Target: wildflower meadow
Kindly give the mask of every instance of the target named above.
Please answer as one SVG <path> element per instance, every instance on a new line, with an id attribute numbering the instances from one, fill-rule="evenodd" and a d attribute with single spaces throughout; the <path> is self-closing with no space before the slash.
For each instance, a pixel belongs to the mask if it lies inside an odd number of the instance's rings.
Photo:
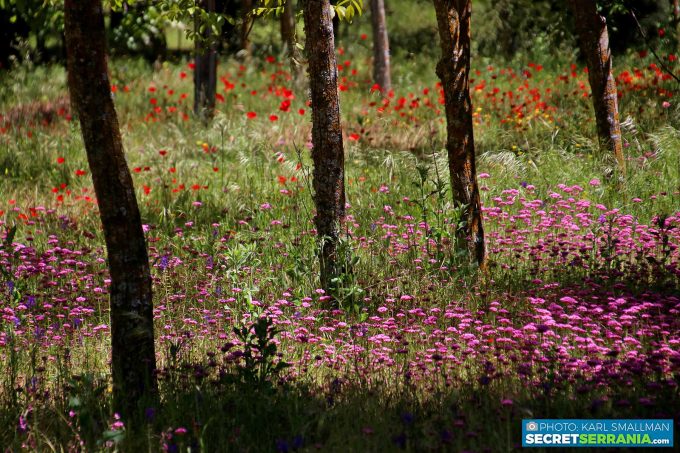
<path id="1" fill-rule="evenodd" d="M 320 283 L 312 136 L 313 109 L 305 74 L 293 68 L 278 40 L 275 15 L 255 18 L 250 55 L 221 53 L 218 59 L 214 118 L 201 122 L 193 112 L 195 59 L 184 37 L 176 38 L 176 53 L 154 63 L 129 55 L 112 55 L 108 63 L 110 85 L 146 240 L 152 283 L 158 398 L 134 423 L 121 415 L 112 402 L 110 288 L 106 243 L 77 115 L 69 100 L 65 66 L 20 60 L 0 76 L 0 451 L 333 452 L 442 451 L 497 452 L 521 450 L 522 419 L 671 419 L 680 424 L 680 113 L 676 51 L 658 31 L 652 53 L 641 40 L 614 55 L 614 68 L 625 169 L 622 173 L 613 154 L 599 149 L 588 71 L 576 48 L 554 47 L 540 40 L 512 57 L 494 58 L 473 45 L 469 83 L 486 262 L 483 268 L 470 260 L 458 234 L 466 207 L 453 203 L 447 157 L 444 88 L 435 70 L 440 53 L 434 10 L 428 2 L 387 2 L 392 51 L 392 88 L 385 93 L 373 80 L 370 11 L 340 24 L 335 45 L 344 155 L 345 211 L 336 250 L 339 262 L 331 291 Z M 472 41 L 483 26 L 472 15 Z"/>

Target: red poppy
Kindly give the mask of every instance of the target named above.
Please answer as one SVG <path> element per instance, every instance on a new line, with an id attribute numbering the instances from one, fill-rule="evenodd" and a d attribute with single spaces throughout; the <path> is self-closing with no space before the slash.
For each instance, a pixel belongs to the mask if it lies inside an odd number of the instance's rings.
<path id="1" fill-rule="evenodd" d="M 63 157 L 58 157 L 57 159 L 57 163 L 59 164 L 63 164 L 65 162 L 65 158 Z"/>
<path id="2" fill-rule="evenodd" d="M 248 119 L 253 119 L 257 117 L 257 113 L 252 111 L 246 113 Z"/>
<path id="3" fill-rule="evenodd" d="M 87 173 L 83 170 L 78 169 L 78 170 L 75 171 L 76 176 L 83 176 Z"/>

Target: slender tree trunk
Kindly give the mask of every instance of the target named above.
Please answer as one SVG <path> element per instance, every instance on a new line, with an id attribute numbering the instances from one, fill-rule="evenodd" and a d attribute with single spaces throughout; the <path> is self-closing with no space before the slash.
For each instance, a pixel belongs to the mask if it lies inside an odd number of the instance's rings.
<path id="1" fill-rule="evenodd" d="M 616 82 L 612 70 L 612 60 L 606 23 L 606 19 L 597 12 L 595 0 L 570 0 L 570 6 L 574 14 L 581 52 L 587 64 L 600 146 L 603 150 L 607 150 L 613 154 L 622 173 L 625 173 L 625 166 L 619 118 Z"/>
<path id="2" fill-rule="evenodd" d="M 447 140 L 446 145 L 452 191 L 455 205 L 462 210 L 463 227 L 458 230 L 459 243 L 464 241 L 469 251 L 471 259 L 475 259 L 481 268 L 485 265 L 485 248 L 480 199 L 476 176 L 472 110 L 469 88 L 470 54 L 470 34 L 471 0 L 434 0 L 442 53 L 442 57 L 437 66 L 436 72 L 442 83 L 444 93 L 447 124 Z"/>
<path id="3" fill-rule="evenodd" d="M 291 57 L 295 48 L 295 20 L 294 13 L 295 15 L 293 0 L 286 0 L 283 11 L 280 18 L 280 27 L 281 39 L 286 52 Z"/>
<path id="4" fill-rule="evenodd" d="M 217 73 L 217 55 L 216 44 L 211 38 L 211 31 L 207 26 L 201 35 L 205 40 L 210 40 L 209 45 L 201 40 L 196 38 L 195 45 L 194 91 L 194 113 L 205 121 L 209 121 L 214 115 L 216 93 Z M 215 0 L 199 0 L 200 6 L 211 13 L 216 11 Z M 197 33 L 201 25 L 197 19 L 195 23 Z"/>
<path id="5" fill-rule="evenodd" d="M 331 11 L 329 0 L 306 0 L 304 8 L 304 21 L 306 37 L 306 50 L 309 62 L 309 73 L 312 109 L 312 157 L 314 164 L 313 177 L 314 201 L 316 209 L 315 224 L 320 243 L 321 283 L 324 290 L 332 290 L 331 280 L 339 274 L 341 264 L 337 254 L 337 247 L 341 222 L 345 214 L 344 155 L 337 82 L 337 72 Z"/>
<path id="6" fill-rule="evenodd" d="M 253 9 L 253 0 L 243 0 L 242 12 L 241 33 L 241 50 L 245 52 L 245 56 L 246 58 L 250 56 L 252 51 L 250 38 L 249 37 L 253 22 L 253 18 L 251 13 Z"/>
<path id="7" fill-rule="evenodd" d="M 280 18 L 280 29 L 282 42 L 286 53 L 290 60 L 292 73 L 297 78 L 300 71 L 300 66 L 298 62 L 299 57 L 296 42 L 296 30 L 295 13 L 293 0 L 286 0 L 283 12 Z"/>
<path id="8" fill-rule="evenodd" d="M 143 413 L 145 405 L 154 405 L 157 395 L 151 280 L 146 244 L 131 176 L 126 162 L 116 113 L 111 95 L 106 58 L 106 41 L 101 0 L 66 0 L 64 5 L 67 54 L 68 82 L 71 104 L 78 115 L 98 203 L 106 243 L 110 276 L 110 304 L 114 409 L 127 417 L 136 417 Z"/>
<path id="9" fill-rule="evenodd" d="M 673 30 L 675 37 L 676 49 L 680 49 L 680 0 L 672 0 L 673 20 Z"/>
<path id="10" fill-rule="evenodd" d="M 371 17 L 373 37 L 373 51 L 374 55 L 373 68 L 373 82 L 379 85 L 383 94 L 385 94 L 391 90 L 391 78 L 390 55 L 389 43 L 385 15 L 384 0 L 371 0 L 370 6 L 371 8 Z"/>

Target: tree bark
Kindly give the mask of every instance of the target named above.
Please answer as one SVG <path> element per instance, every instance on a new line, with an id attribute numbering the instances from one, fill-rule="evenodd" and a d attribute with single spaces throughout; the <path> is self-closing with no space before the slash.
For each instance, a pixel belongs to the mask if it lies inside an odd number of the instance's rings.
<path id="1" fill-rule="evenodd" d="M 619 117 L 617 91 L 615 79 L 612 69 L 612 60 L 606 23 L 606 19 L 597 12 L 595 0 L 570 0 L 569 4 L 574 14 L 580 50 L 587 64 L 597 127 L 598 137 L 601 149 L 610 151 L 616 160 L 622 173 L 625 173 L 625 161 L 623 150 Z"/>
<path id="2" fill-rule="evenodd" d="M 288 55 L 292 55 L 295 48 L 295 21 L 293 0 L 286 0 L 284 6 L 283 12 L 280 18 L 280 30 L 282 42 L 285 47 L 285 50 Z"/>
<path id="3" fill-rule="evenodd" d="M 243 0 L 242 12 L 241 33 L 240 32 L 241 40 L 241 50 L 245 52 L 245 56 L 246 58 L 250 56 L 252 51 L 250 38 L 249 37 L 253 22 L 253 18 L 251 13 L 253 9 L 253 0 Z"/>
<path id="4" fill-rule="evenodd" d="M 194 90 L 194 113 L 204 121 L 209 121 L 214 115 L 216 96 L 217 70 L 217 55 L 216 44 L 212 38 L 212 31 L 206 27 L 199 35 L 204 39 L 195 39 L 195 46 Z M 216 12 L 216 7 L 215 0 L 199 0 L 199 6 L 210 12 Z M 195 22 L 196 31 L 199 32 L 201 25 L 198 19 Z"/>
<path id="5" fill-rule="evenodd" d="M 378 84 L 382 93 L 385 94 L 391 90 L 391 78 L 390 53 L 388 35 L 386 24 L 385 13 L 384 0 L 371 0 L 370 6 L 371 8 L 371 17 L 373 37 L 373 51 L 374 55 L 373 68 L 373 77 L 374 83 Z"/>
<path id="6" fill-rule="evenodd" d="M 106 57 L 106 40 L 101 0 L 66 0 L 64 6 L 67 54 L 68 82 L 71 103 L 78 116 L 97 199 L 106 243 L 110 276 L 110 304 L 114 409 L 127 417 L 141 416 L 145 408 L 156 404 L 157 393 L 152 304 L 152 286 L 146 244 L 131 176 L 125 159 L 118 121 L 111 94 Z"/>
<path id="7" fill-rule="evenodd" d="M 458 229 L 458 242 L 466 246 L 472 259 L 476 260 L 480 267 L 485 266 L 485 247 L 479 191 L 476 176 L 472 108 L 469 89 L 470 53 L 470 32 L 471 0 L 434 0 L 442 53 L 442 57 L 437 65 L 436 72 L 442 83 L 444 93 L 447 124 L 447 139 L 446 146 L 448 157 L 450 179 L 454 203 L 462 212 L 462 227 Z"/>
<path id="8" fill-rule="evenodd" d="M 299 72 L 298 55 L 296 40 L 296 30 L 295 13 L 293 0 L 286 0 L 283 12 L 280 18 L 280 26 L 281 38 L 285 52 L 290 59 L 291 69 L 294 75 L 297 76 Z"/>
<path id="9" fill-rule="evenodd" d="M 314 165 L 313 176 L 314 200 L 316 209 L 315 224 L 320 243 L 320 277 L 322 288 L 328 291 L 332 290 L 332 279 L 339 274 L 341 264 L 337 254 L 337 247 L 341 222 L 345 214 L 344 155 L 337 82 L 337 67 L 334 46 L 333 27 L 329 0 L 307 0 L 304 7 L 304 22 L 306 37 L 306 50 L 309 63 L 309 74 L 311 93 L 312 117 L 312 157 Z"/>
<path id="10" fill-rule="evenodd" d="M 675 38 L 676 49 L 680 49 L 680 0 L 672 0 L 673 20 L 673 30 Z"/>

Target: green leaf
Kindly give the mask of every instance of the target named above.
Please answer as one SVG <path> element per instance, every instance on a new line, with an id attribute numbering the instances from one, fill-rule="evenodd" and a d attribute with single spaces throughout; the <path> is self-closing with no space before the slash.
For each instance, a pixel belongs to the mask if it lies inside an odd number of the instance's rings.
<path id="1" fill-rule="evenodd" d="M 81 405 L 82 404 L 80 399 L 76 396 L 72 396 L 74 397 L 69 398 L 69 407 L 74 408 L 79 408 Z"/>
<path id="2" fill-rule="evenodd" d="M 112 441 L 115 443 L 120 443 L 125 437 L 125 432 L 121 430 L 122 431 L 114 430 L 106 430 L 102 435 L 103 440 L 106 441 Z"/>

